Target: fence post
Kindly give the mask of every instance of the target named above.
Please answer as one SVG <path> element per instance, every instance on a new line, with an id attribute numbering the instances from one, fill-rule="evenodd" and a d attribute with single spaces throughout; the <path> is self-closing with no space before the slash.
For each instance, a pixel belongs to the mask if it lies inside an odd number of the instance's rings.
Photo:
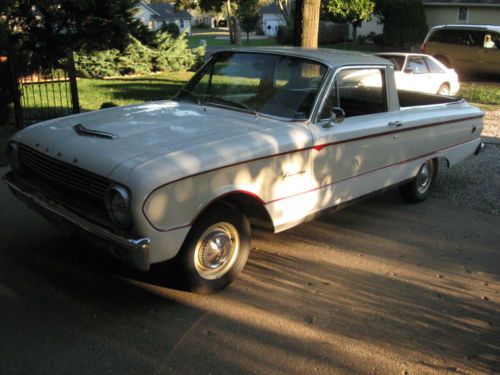
<path id="1" fill-rule="evenodd" d="M 73 51 L 68 54 L 68 72 L 70 84 L 70 88 L 72 100 L 73 114 L 80 113 L 80 109 L 77 83 L 75 67 Z"/>
<path id="2" fill-rule="evenodd" d="M 17 129 L 21 129 L 24 125 L 22 110 L 20 99 L 20 93 L 19 88 L 18 79 L 15 67 L 15 60 L 13 52 L 12 54 L 12 49 L 9 49 L 8 54 L 8 60 L 9 70 L 11 81 L 11 86 L 12 98 L 14 106 L 14 110 Z"/>

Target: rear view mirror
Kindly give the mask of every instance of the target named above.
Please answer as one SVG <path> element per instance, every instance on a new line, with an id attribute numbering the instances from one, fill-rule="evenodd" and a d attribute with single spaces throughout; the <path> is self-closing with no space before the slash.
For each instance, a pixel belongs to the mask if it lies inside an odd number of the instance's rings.
<path id="1" fill-rule="evenodd" d="M 343 109 L 339 107 L 334 107 L 331 112 L 331 116 L 329 120 L 323 127 L 328 128 L 328 127 L 332 127 L 336 124 L 339 124 L 343 122 L 345 118 L 345 113 Z"/>

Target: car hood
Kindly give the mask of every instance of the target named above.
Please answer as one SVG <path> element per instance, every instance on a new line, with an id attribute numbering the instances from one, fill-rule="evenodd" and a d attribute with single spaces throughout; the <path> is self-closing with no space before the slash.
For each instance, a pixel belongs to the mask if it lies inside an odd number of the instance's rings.
<path id="1" fill-rule="evenodd" d="M 189 174 L 238 161 L 283 151 L 282 146 L 287 144 L 291 148 L 304 147 L 310 139 L 307 127 L 257 116 L 251 114 L 210 106 L 205 107 L 191 103 L 171 101 L 159 101 L 124 107 L 118 107 L 75 115 L 48 121 L 31 126 L 17 133 L 13 139 L 23 143 L 49 156 L 112 179 L 118 182 L 126 182 L 128 175 L 142 169 L 146 171 L 147 179 L 170 180 Z M 89 131 L 109 133 L 110 137 L 104 137 L 79 133 L 73 128 L 79 124 L 83 125 Z M 152 181 L 150 187 L 156 183 Z"/>

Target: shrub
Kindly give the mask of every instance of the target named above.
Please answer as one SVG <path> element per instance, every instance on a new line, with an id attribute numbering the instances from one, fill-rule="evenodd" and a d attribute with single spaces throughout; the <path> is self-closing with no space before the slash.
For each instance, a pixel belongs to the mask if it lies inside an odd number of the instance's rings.
<path id="1" fill-rule="evenodd" d="M 288 44 L 292 42 L 292 34 L 288 27 L 283 25 L 279 25 L 281 26 L 278 26 L 277 35 L 277 39 L 278 43 L 283 44 Z"/>
<path id="2" fill-rule="evenodd" d="M 318 33 L 318 44 L 329 44 L 334 43 L 343 42 L 347 36 L 348 28 L 348 24 L 344 23 L 337 24 L 332 22 L 326 21 L 320 21 Z"/>
<path id="3" fill-rule="evenodd" d="M 146 74 L 155 71 L 172 71 L 187 70 L 193 67 L 200 67 L 204 60 L 205 50 L 204 46 L 189 50 L 186 32 L 176 39 L 167 32 L 161 33 L 160 31 L 155 38 L 154 48 L 143 45 L 140 41 L 132 37 L 131 42 L 122 52 L 115 49 L 87 54 L 82 52 L 75 55 L 75 66 L 78 74 L 84 77 L 100 78 L 108 76 L 139 74 Z"/>
<path id="4" fill-rule="evenodd" d="M 142 44 L 137 39 L 133 38 L 131 42 L 120 55 L 117 60 L 119 73 L 122 75 L 144 74 L 152 72 L 152 64 L 151 62 L 155 51 Z"/>
<path id="5" fill-rule="evenodd" d="M 120 53 L 117 49 L 112 49 L 106 51 L 90 53 L 91 54 L 75 54 L 75 68 L 78 75 L 88 78 L 100 78 L 108 76 L 114 76 L 119 75 L 118 60 Z"/>
<path id="6" fill-rule="evenodd" d="M 194 52 L 188 48 L 187 34 L 185 32 L 177 38 L 172 37 L 169 33 L 165 32 L 160 34 L 158 37 L 158 46 L 154 54 L 154 68 L 158 71 L 176 71 L 189 69 L 196 64 L 196 60 L 200 58 L 203 49 L 203 56 L 204 54 L 204 47 L 197 47 Z"/>
<path id="7" fill-rule="evenodd" d="M 173 23 L 164 23 L 161 28 L 160 30 L 162 34 L 165 33 L 167 33 L 171 35 L 172 37 L 177 38 L 180 36 L 180 30 L 177 24 Z"/>

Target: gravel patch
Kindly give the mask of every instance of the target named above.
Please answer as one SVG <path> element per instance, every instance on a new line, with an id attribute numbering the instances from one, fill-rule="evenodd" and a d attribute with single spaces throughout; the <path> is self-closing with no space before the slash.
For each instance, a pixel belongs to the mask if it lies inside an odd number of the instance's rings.
<path id="1" fill-rule="evenodd" d="M 485 150 L 478 156 L 471 157 L 451 168 L 447 167 L 444 161 L 440 162 L 438 175 L 433 192 L 433 196 L 450 202 L 462 207 L 470 208 L 494 215 L 500 216 L 500 109 L 486 111 L 484 121 L 484 128 L 482 134 L 482 138 L 486 145 Z"/>
<path id="2" fill-rule="evenodd" d="M 437 198 L 443 199 L 459 206 L 474 209 L 500 217 L 500 141 L 496 137 L 496 143 L 490 142 L 487 143 L 484 151 L 478 156 L 471 157 L 451 168 L 447 167 L 444 161 L 440 162 L 438 175 L 432 195 Z"/>
<path id="3" fill-rule="evenodd" d="M 485 137 L 485 141 L 489 142 L 500 143 L 500 109 L 496 109 L 494 110 L 487 110 L 485 113 L 484 122 L 484 126 L 482 136 Z"/>

